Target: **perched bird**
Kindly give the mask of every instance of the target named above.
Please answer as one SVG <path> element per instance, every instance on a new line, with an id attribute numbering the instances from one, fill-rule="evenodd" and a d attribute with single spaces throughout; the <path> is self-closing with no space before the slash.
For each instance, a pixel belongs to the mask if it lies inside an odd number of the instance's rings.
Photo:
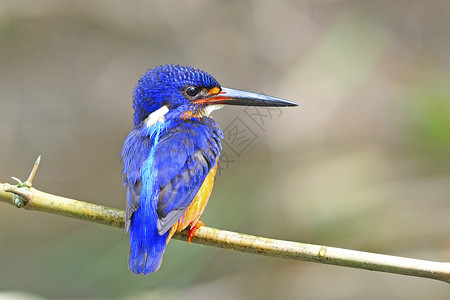
<path id="1" fill-rule="evenodd" d="M 179 232 L 190 226 L 189 242 L 194 235 L 195 230 L 204 224 L 199 220 L 211 194 L 221 149 L 222 131 L 210 116 L 211 112 L 225 105 L 266 106 L 297 106 L 293 102 L 254 93 L 222 87 L 211 75 L 194 67 L 175 65 L 162 65 L 149 70 L 140 79 L 133 92 L 134 127 L 125 140 L 121 156 L 123 166 L 122 175 L 127 191 L 126 218 L 126 228 L 130 236 L 129 268 L 136 274 L 148 274 L 159 269 L 166 246 L 175 232 Z"/>

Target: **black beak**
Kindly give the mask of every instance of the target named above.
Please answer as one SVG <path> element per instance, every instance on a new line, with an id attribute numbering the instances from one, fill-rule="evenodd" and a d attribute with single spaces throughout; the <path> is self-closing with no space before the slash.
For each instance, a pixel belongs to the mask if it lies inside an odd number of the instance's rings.
<path id="1" fill-rule="evenodd" d="M 220 105 L 222 104 L 227 105 L 250 106 L 256 106 L 279 107 L 297 106 L 297 104 L 293 102 L 278 98 L 246 91 L 233 89 L 222 87 L 219 93 L 208 98 L 196 100 L 195 103 L 212 104 L 210 105 L 216 104 Z"/>

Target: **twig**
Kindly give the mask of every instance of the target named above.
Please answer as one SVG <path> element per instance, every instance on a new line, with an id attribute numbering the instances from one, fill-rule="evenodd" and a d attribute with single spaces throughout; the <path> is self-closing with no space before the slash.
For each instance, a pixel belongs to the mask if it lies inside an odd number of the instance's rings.
<path id="1" fill-rule="evenodd" d="M 265 238 L 211 228 L 205 226 L 199 228 L 196 232 L 192 242 L 231 250 L 282 258 L 313 262 L 391 273 L 434 279 L 450 283 L 450 263 L 429 261 L 359 251 L 323 246 L 279 240 Z M 30 175 L 28 180 L 15 186 L 8 184 L 0 183 L 0 201 L 17 206 L 17 196 L 22 199 L 24 209 L 42 211 L 107 225 L 120 228 L 124 227 L 125 212 L 122 210 L 71 199 L 42 192 L 31 187 L 31 183 L 34 176 Z M 189 234 L 189 229 L 177 234 L 172 238 L 187 241 Z M 38 162 L 33 169 L 32 174 L 36 173 Z"/>

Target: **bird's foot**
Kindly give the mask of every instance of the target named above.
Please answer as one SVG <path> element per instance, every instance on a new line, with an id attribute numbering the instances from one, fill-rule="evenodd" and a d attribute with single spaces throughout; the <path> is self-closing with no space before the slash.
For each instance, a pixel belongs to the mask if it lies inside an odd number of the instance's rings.
<path id="1" fill-rule="evenodd" d="M 192 222 L 191 225 L 189 233 L 188 242 L 191 243 L 191 241 L 194 236 L 197 229 L 205 225 L 202 221 L 198 220 L 195 225 L 192 225 Z"/>

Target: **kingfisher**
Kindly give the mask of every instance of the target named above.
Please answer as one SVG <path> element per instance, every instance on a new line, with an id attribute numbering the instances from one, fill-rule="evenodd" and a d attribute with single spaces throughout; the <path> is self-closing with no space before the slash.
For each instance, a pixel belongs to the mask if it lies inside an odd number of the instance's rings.
<path id="1" fill-rule="evenodd" d="M 177 65 L 162 65 L 148 70 L 140 79 L 133 92 L 134 126 L 124 142 L 121 154 L 123 179 L 126 190 L 126 211 L 125 228 L 129 235 L 130 250 L 128 260 L 129 269 L 136 274 L 149 274 L 159 269 L 167 245 L 174 233 L 182 231 L 189 226 L 189 243 L 194 236 L 196 230 L 205 224 L 199 220 L 211 195 L 221 149 L 221 141 L 223 134 L 220 128 L 210 116 L 211 112 L 225 105 L 258 106 L 296 106 L 296 103 L 277 98 L 250 92 L 222 87 L 210 74 L 194 67 Z"/>

